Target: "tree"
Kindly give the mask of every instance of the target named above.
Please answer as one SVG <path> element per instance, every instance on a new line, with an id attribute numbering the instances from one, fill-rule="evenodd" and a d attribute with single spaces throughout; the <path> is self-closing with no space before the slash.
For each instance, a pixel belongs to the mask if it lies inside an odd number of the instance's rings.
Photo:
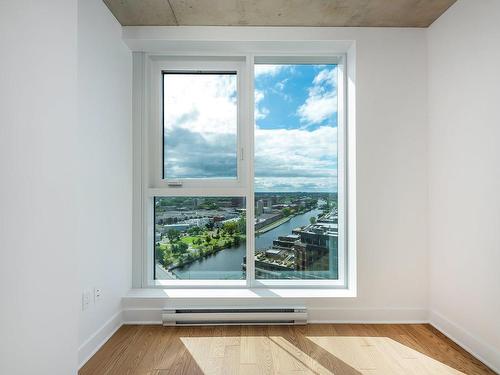
<path id="1" fill-rule="evenodd" d="M 245 216 L 241 216 L 239 220 L 238 221 L 238 232 L 241 233 L 246 233 L 246 220 Z"/>
<path id="2" fill-rule="evenodd" d="M 166 267 L 174 263 L 174 259 L 172 255 L 172 253 L 169 249 L 165 249 L 163 255 L 162 264 Z"/>
<path id="3" fill-rule="evenodd" d="M 240 237 L 238 236 L 237 236 L 233 238 L 233 246 L 236 247 L 240 245 L 241 241 Z"/>
<path id="4" fill-rule="evenodd" d="M 168 238 L 170 243 L 173 243 L 177 241 L 180 237 L 180 231 L 179 231 L 175 229 L 170 229 L 169 231 L 168 229 L 167 236 Z"/>
<path id="5" fill-rule="evenodd" d="M 188 246 L 186 243 L 182 242 L 176 242 L 178 243 L 173 243 L 171 246 L 172 252 L 176 254 L 181 254 L 185 252 L 188 250 Z"/>
<path id="6" fill-rule="evenodd" d="M 287 207 L 286 207 L 282 209 L 282 212 L 283 216 L 288 217 L 286 216 L 290 216 L 291 212 L 291 209 Z"/>
<path id="7" fill-rule="evenodd" d="M 315 224 L 317 221 L 316 217 L 312 216 L 311 216 L 309 220 L 311 224 Z"/>
<path id="8" fill-rule="evenodd" d="M 230 235 L 233 235 L 237 230 L 238 225 L 237 224 L 235 221 L 231 221 L 224 223 L 223 227 L 226 232 Z"/>
<path id="9" fill-rule="evenodd" d="M 161 247 L 159 243 L 156 243 L 155 246 L 155 259 L 162 260 L 164 256 L 164 251 Z"/>
<path id="10" fill-rule="evenodd" d="M 172 253 L 165 253 L 163 259 L 163 265 L 166 267 L 171 266 L 169 265 L 173 264 L 174 260 L 171 254 Z"/>
<path id="11" fill-rule="evenodd" d="M 189 228 L 187 232 L 191 235 L 197 235 L 201 232 L 201 228 L 197 227 L 199 226 L 195 226 L 190 228 Z"/>
<path id="12" fill-rule="evenodd" d="M 215 202 L 211 202 L 208 204 L 208 208 L 214 210 L 218 209 L 219 207 Z"/>

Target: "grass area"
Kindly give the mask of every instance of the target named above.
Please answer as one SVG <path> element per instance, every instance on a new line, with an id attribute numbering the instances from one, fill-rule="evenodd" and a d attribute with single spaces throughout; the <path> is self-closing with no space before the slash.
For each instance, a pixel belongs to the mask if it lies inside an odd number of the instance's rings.
<path id="1" fill-rule="evenodd" d="M 241 239 L 246 237 L 243 235 L 218 235 L 218 238 L 214 238 L 210 236 L 202 235 L 198 235 L 196 236 L 187 236 L 181 237 L 180 241 L 186 244 L 192 248 L 199 249 L 206 245 L 228 247 L 226 246 L 229 241 L 234 242 L 235 237 L 238 237 Z"/>
<path id="2" fill-rule="evenodd" d="M 159 242 L 156 246 L 156 256 L 161 262 L 163 266 L 170 269 L 182 266 L 204 257 L 212 255 L 221 250 L 238 246 L 246 240 L 246 235 L 239 232 L 227 231 L 220 228 L 215 230 L 207 230 L 195 235 L 186 235 L 171 239 L 169 242 Z"/>
<path id="3" fill-rule="evenodd" d="M 200 237 L 201 236 L 187 236 L 180 238 L 182 239 L 180 240 L 188 245 L 194 244 L 193 243 L 196 239 Z"/>

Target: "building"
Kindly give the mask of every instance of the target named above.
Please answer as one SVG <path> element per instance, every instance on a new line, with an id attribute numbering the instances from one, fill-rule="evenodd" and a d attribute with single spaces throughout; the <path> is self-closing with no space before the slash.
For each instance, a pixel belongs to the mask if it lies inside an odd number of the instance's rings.
<path id="1" fill-rule="evenodd" d="M 294 229 L 291 234 L 279 237 L 273 240 L 271 248 L 259 253 L 258 260 L 258 267 L 264 270 L 273 270 L 286 268 L 298 271 L 311 271 L 310 277 L 313 278 L 315 271 L 322 271 L 327 272 L 338 269 L 337 261 L 338 255 L 338 224 L 333 222 L 333 213 L 326 215 L 323 222 L 319 222 Z"/>
<path id="2" fill-rule="evenodd" d="M 204 203 L 205 199 L 201 197 L 196 197 L 192 199 L 192 207 L 195 209 L 199 207 L 200 205 Z"/>
<path id="3" fill-rule="evenodd" d="M 256 207 L 255 212 L 256 216 L 259 216 L 263 214 L 264 210 L 264 201 L 262 200 L 258 200 L 256 203 Z"/>
<path id="4" fill-rule="evenodd" d="M 163 225 L 164 232 L 167 233 L 168 233 L 169 230 L 177 230 L 183 232 L 193 226 L 194 225 L 192 225 L 188 223 L 178 223 L 176 224 L 171 224 Z"/>
<path id="5" fill-rule="evenodd" d="M 276 213 L 272 213 L 268 214 L 267 213 L 261 214 L 259 217 L 255 217 L 255 230 L 258 230 L 277 221 L 282 218 L 283 218 L 283 214 L 280 212 Z"/>

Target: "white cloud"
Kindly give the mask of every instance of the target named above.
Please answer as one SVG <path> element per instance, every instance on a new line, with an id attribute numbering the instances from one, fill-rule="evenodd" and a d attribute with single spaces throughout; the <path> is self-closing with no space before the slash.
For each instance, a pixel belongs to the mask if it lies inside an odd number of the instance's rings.
<path id="1" fill-rule="evenodd" d="M 336 112 L 337 98 L 335 95 L 313 95 L 306 99 L 306 101 L 303 105 L 299 107 L 298 112 L 302 122 L 304 122 L 309 125 L 314 124 L 320 123 L 330 117 Z"/>
<path id="2" fill-rule="evenodd" d="M 324 69 L 319 72 L 315 77 L 313 81 L 314 85 L 319 85 L 325 82 L 332 86 L 336 87 L 337 77 L 337 70 L 338 69 L 335 68 L 331 69 Z"/>
<path id="3" fill-rule="evenodd" d="M 266 129 L 256 128 L 255 137 L 255 147 L 256 189 L 262 191 L 278 190 L 299 191 L 336 191 L 337 161 L 337 128 L 324 126 L 312 131 L 300 129 Z"/>
<path id="4" fill-rule="evenodd" d="M 267 177 L 265 178 L 255 177 L 255 191 L 260 192 L 337 192 L 338 184 L 336 178 L 330 177 L 326 178 L 322 177 L 312 179 L 308 177 L 283 178 L 279 177 Z"/>
<path id="5" fill-rule="evenodd" d="M 264 92 L 260 90 L 256 89 L 255 90 L 254 96 L 255 98 L 255 104 L 257 104 L 264 99 Z"/>
<path id="6" fill-rule="evenodd" d="M 284 90 L 285 86 L 289 79 L 287 78 L 284 79 L 276 83 L 275 86 L 277 90 L 282 91 Z"/>
<path id="7" fill-rule="evenodd" d="M 297 111 L 301 121 L 307 125 L 319 124 L 331 117 L 337 112 L 337 101 L 336 84 L 337 68 L 331 69 L 323 69 L 316 75 L 313 81 L 313 86 L 309 90 L 309 94 L 304 104 L 299 107 Z"/>
<path id="8" fill-rule="evenodd" d="M 254 114 L 255 120 L 260 120 L 265 118 L 269 115 L 270 111 L 269 108 L 256 106 Z"/>
<path id="9" fill-rule="evenodd" d="M 235 75 L 209 75 L 187 74 L 173 74 L 165 76 L 165 96 L 164 100 L 165 110 L 165 122 L 167 130 L 179 127 L 201 134 L 212 133 L 236 134 L 237 124 L 237 98 L 236 94 L 237 80 Z"/>
<path id="10" fill-rule="evenodd" d="M 255 90 L 254 95 L 255 99 L 254 100 L 255 108 L 254 117 L 255 115 L 255 120 L 259 120 L 265 118 L 270 112 L 268 108 L 264 107 L 262 107 L 259 103 L 263 100 L 265 95 L 263 91 L 256 89 Z"/>
<path id="11" fill-rule="evenodd" d="M 232 75 L 173 74 L 165 76 L 165 95 L 164 99 L 165 113 L 165 164 L 167 176 L 178 178 L 205 177 L 236 177 L 237 148 L 236 143 L 237 121 L 237 83 L 236 76 Z"/>
<path id="12" fill-rule="evenodd" d="M 281 65 L 275 64 L 271 65 L 265 64 L 256 64 L 255 67 L 255 77 L 261 76 L 264 75 L 269 75 L 274 76 L 287 67 L 287 65 Z"/>

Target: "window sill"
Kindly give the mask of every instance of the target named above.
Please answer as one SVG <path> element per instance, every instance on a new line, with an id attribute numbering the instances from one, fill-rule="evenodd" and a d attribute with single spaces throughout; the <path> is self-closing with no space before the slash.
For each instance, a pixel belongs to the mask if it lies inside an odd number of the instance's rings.
<path id="1" fill-rule="evenodd" d="M 297 298 L 303 299 L 318 298 L 351 298 L 356 297 L 356 291 L 351 289 L 312 289 L 272 288 L 266 289 L 260 288 L 248 289 L 250 288 L 228 289 L 197 289 L 180 288 L 176 289 L 131 289 L 123 299 L 220 299 L 246 299 L 250 300 L 266 298 L 292 299 Z"/>

